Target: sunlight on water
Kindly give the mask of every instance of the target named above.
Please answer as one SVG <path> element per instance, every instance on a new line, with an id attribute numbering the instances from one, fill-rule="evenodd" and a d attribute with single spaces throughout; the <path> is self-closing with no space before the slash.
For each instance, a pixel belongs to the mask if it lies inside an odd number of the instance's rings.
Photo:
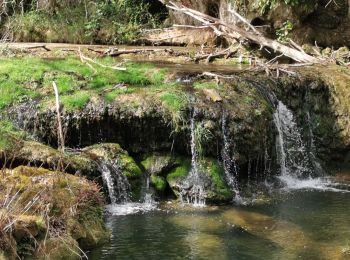
<path id="1" fill-rule="evenodd" d="M 149 203 L 133 203 L 115 204 L 111 204 L 106 206 L 107 213 L 114 216 L 118 216 L 129 215 L 139 213 L 145 213 L 157 209 L 157 203 L 153 202 Z"/>
<path id="2" fill-rule="evenodd" d="M 282 188 L 285 190 L 318 190 L 323 191 L 340 192 L 349 193 L 350 191 L 350 184 L 336 182 L 335 179 L 330 177 L 326 178 L 316 178 L 298 179 L 291 176 L 282 176 L 284 175 L 278 177 L 283 182 L 285 186 Z"/>

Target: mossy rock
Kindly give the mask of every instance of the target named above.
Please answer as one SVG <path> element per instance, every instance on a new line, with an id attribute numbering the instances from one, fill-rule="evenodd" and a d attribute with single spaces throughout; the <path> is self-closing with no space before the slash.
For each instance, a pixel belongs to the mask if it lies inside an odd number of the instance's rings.
<path id="1" fill-rule="evenodd" d="M 154 187 L 157 192 L 161 192 L 162 193 L 166 189 L 167 185 L 166 179 L 164 177 L 155 175 L 151 175 L 151 183 L 153 187 Z"/>
<path id="2" fill-rule="evenodd" d="M 205 186 L 206 200 L 215 202 L 219 201 L 228 201 L 233 198 L 233 194 L 227 184 L 225 180 L 225 175 L 223 167 L 219 163 L 216 159 L 210 158 L 203 158 L 198 162 L 199 168 L 199 173 L 203 175 L 202 179 L 205 179 Z M 179 195 L 179 189 L 181 186 L 181 182 L 184 181 L 189 174 L 191 169 L 191 160 L 188 158 L 178 158 L 177 160 L 178 166 L 169 172 L 166 179 L 175 194 Z"/>
<path id="3" fill-rule="evenodd" d="M 177 182 L 183 180 L 189 174 L 191 167 L 191 160 L 188 158 L 180 157 L 175 160 L 177 166 L 173 169 L 167 174 L 166 179 L 169 184 L 171 187 L 175 185 L 176 185 Z"/>
<path id="4" fill-rule="evenodd" d="M 152 154 L 147 155 L 145 159 L 141 161 L 141 164 L 149 174 L 154 175 L 162 175 L 175 166 L 175 160 L 170 154 L 154 153 Z"/>
<path id="5" fill-rule="evenodd" d="M 137 164 L 133 158 L 129 156 L 128 152 L 122 149 L 119 144 L 111 143 L 105 143 L 101 144 L 97 144 L 86 148 L 85 147 L 84 152 L 89 155 L 92 159 L 97 160 L 97 159 L 117 161 L 122 170 L 124 175 L 130 179 L 140 178 L 142 174 L 142 171 Z"/>
<path id="6" fill-rule="evenodd" d="M 35 254 L 36 258 L 43 259 L 76 259 L 80 258 L 80 252 L 78 246 L 86 245 L 90 248 L 94 247 L 108 240 L 109 234 L 103 222 L 103 211 L 104 201 L 100 189 L 97 184 L 80 177 L 60 172 L 53 172 L 45 169 L 32 167 L 21 166 L 11 170 L 5 170 L 4 178 L 0 179 L 0 196 L 5 196 L 10 189 L 11 195 L 15 200 L 11 211 L 4 210 L 0 211 L 0 215 L 5 218 L 10 218 L 14 220 L 13 231 L 4 242 L 13 246 L 8 246 L 9 250 L 5 249 L 5 253 L 12 255 L 10 249 L 14 247 L 19 255 Z M 26 214 L 18 214 L 29 202 L 34 204 L 27 210 Z M 51 236 L 47 229 L 49 226 L 54 229 L 52 232 L 60 236 Z M 41 212 L 47 212 L 49 218 L 44 219 Z M 40 246 L 36 247 L 37 242 Z"/>

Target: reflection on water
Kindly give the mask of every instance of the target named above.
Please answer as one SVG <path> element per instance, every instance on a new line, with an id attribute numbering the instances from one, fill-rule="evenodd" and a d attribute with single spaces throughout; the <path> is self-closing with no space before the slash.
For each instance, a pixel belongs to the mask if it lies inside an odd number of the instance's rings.
<path id="1" fill-rule="evenodd" d="M 110 243 L 88 254 L 91 259 L 350 259 L 350 194 L 341 192 L 295 190 L 274 195 L 272 200 L 265 204 L 252 205 L 235 207 L 211 207 L 199 209 L 193 209 L 170 207 L 160 210 L 124 216 L 107 216 L 107 222 L 112 231 L 112 238 Z"/>

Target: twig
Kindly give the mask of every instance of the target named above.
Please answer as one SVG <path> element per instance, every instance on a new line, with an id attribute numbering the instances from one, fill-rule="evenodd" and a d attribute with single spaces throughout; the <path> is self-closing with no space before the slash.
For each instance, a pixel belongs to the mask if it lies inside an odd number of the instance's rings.
<path id="1" fill-rule="evenodd" d="M 32 49 L 42 48 L 47 51 L 51 51 L 52 50 L 47 47 L 45 46 L 47 45 L 39 45 L 35 46 L 32 46 L 24 48 L 29 50 Z"/>
<path id="2" fill-rule="evenodd" d="M 58 144 L 61 151 L 64 152 L 65 147 L 64 144 L 64 138 L 62 126 L 60 110 L 59 94 L 57 86 L 55 82 L 53 80 L 52 84 L 54 89 L 55 95 L 56 104 L 56 108 L 58 127 L 57 132 L 58 130 L 58 136 L 59 144 Z"/>

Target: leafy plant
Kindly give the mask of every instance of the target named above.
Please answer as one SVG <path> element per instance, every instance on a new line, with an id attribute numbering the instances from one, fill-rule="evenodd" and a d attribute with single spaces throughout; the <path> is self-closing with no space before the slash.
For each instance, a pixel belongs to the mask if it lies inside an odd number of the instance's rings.
<path id="1" fill-rule="evenodd" d="M 277 39 L 279 42 L 286 43 L 290 40 L 289 35 L 290 31 L 294 30 L 293 29 L 293 25 L 289 20 L 285 22 L 284 22 L 281 28 L 277 29 L 276 32 Z"/>

